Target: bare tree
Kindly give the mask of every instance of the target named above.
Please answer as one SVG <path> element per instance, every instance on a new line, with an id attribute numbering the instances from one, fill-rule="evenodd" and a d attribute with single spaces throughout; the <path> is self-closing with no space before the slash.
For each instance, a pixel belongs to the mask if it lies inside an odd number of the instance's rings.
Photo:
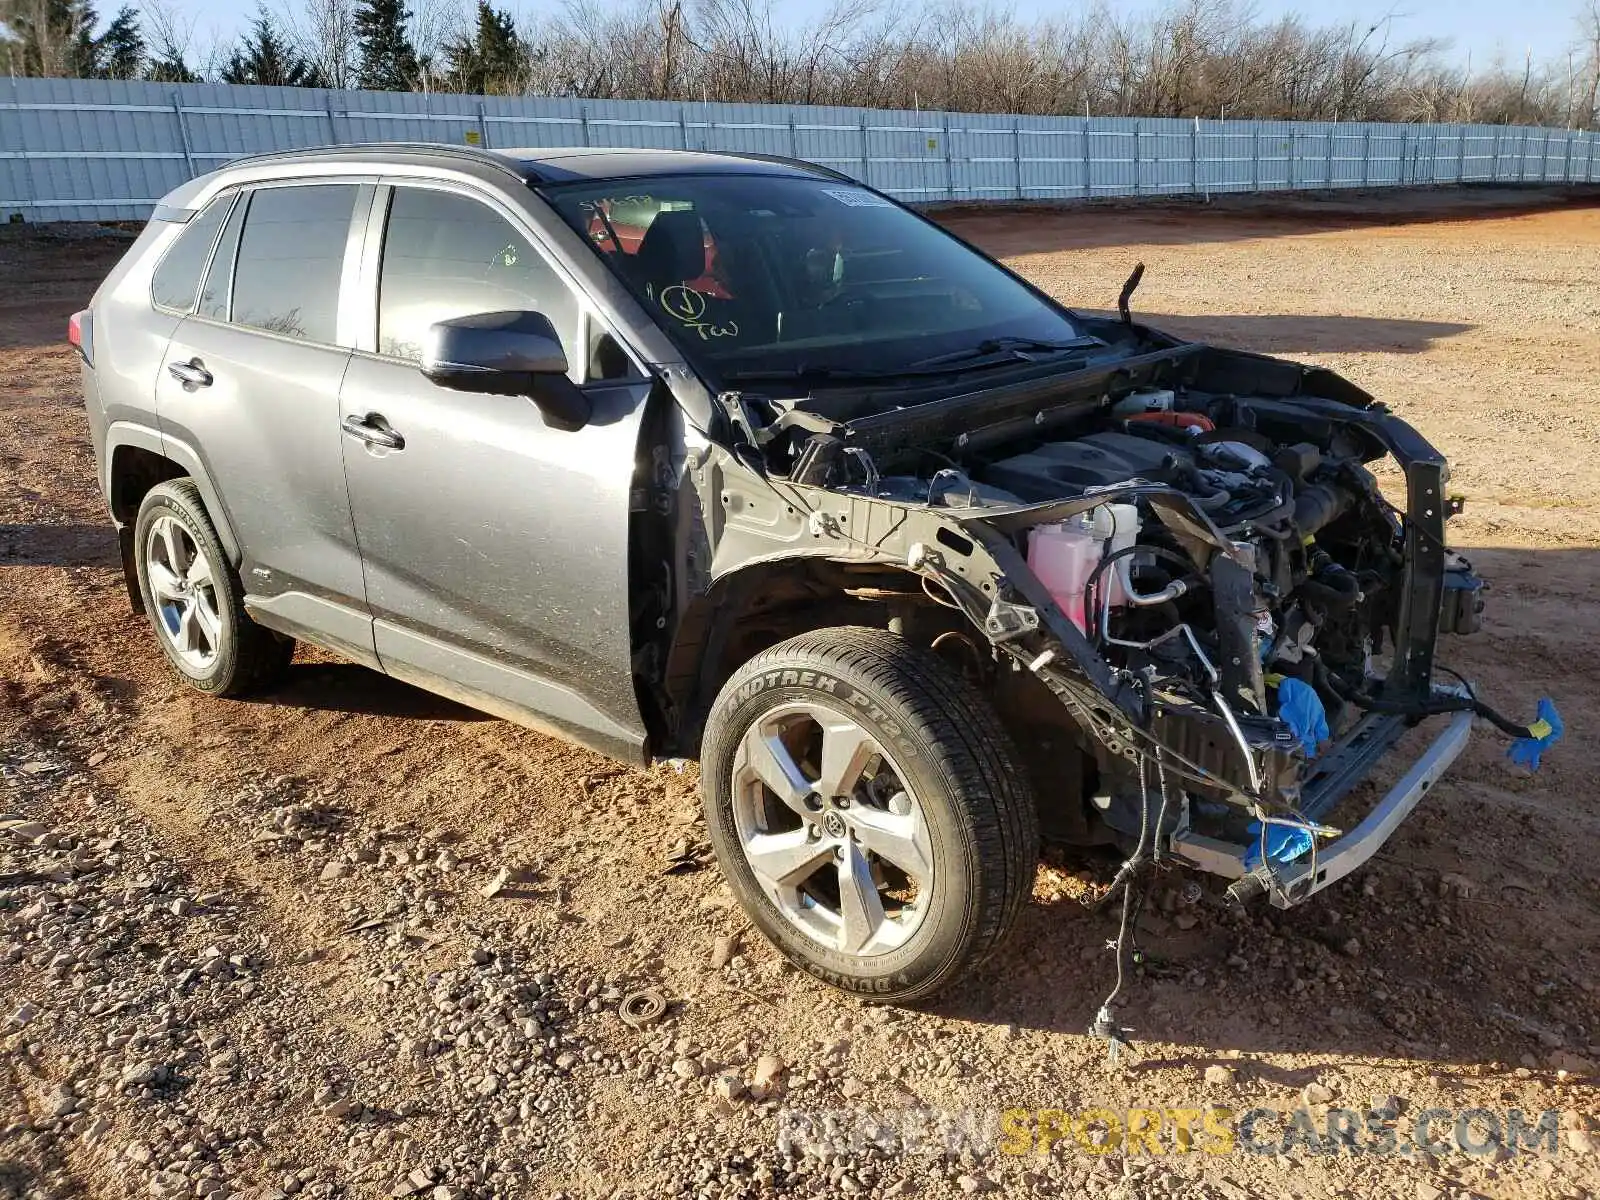
<path id="1" fill-rule="evenodd" d="M 324 87 L 345 88 L 354 86 L 357 49 L 353 0 L 279 0 L 279 23 L 297 53 L 313 68 L 318 83 Z"/>
<path id="2" fill-rule="evenodd" d="M 445 47 L 466 24 L 467 17 L 461 0 L 411 0 L 410 7 L 412 13 L 409 28 L 412 43 L 417 53 L 420 69 L 419 90 L 428 91 L 438 89 Z"/>
<path id="3" fill-rule="evenodd" d="M 1588 0 L 1577 17 L 1580 40 L 1580 52 L 1583 56 L 1581 97 L 1573 122 L 1577 127 L 1595 129 L 1600 116 L 1600 0 Z"/>
<path id="4" fill-rule="evenodd" d="M 1548 120 L 1564 110 L 1554 73 L 1526 64 L 1520 86 L 1500 64 L 1476 73 L 1450 66 L 1437 39 L 1397 39 L 1393 15 L 1371 23 L 1319 26 L 1293 16 L 1263 23 L 1248 0 L 1170 0 L 1162 7 L 1134 12 L 1094 0 L 1039 21 L 1023 22 L 1009 11 L 977 6 L 985 0 L 930 0 L 912 7 L 887 0 L 840 0 L 806 23 L 788 21 L 773 0 L 653 0 L 645 6 L 613 0 L 566 0 L 566 7 L 537 18 L 520 31 L 526 54 L 525 87 L 533 93 L 597 97 L 780 102 L 1025 113 L 1369 120 Z M 1600 88 L 1600 67 L 1586 68 L 1584 98 Z M 1595 105 L 1569 98 L 1566 105 L 1591 122 Z"/>
<path id="5" fill-rule="evenodd" d="M 172 82 L 186 82 L 194 73 L 196 62 L 194 53 L 195 23 L 192 18 L 184 18 L 169 0 L 144 0 L 143 17 L 152 65 L 152 76 Z"/>
<path id="6" fill-rule="evenodd" d="M 840 0 L 800 21 L 778 0 L 573 0 L 511 24 L 511 14 L 464 0 L 406 0 L 421 89 L 471 87 L 473 73 L 447 69 L 447 60 L 506 25 L 493 86 L 507 91 L 569 96 L 819 104 L 936 110 L 1175 117 L 1568 124 L 1593 129 L 1600 121 L 1600 0 L 1578 0 L 1574 43 L 1566 63 L 1454 60 L 1440 39 L 1399 37 L 1395 13 L 1373 21 L 1323 25 L 1295 14 L 1264 21 L 1251 0 L 1165 0 L 1135 10 L 1111 0 L 1075 0 L 1035 21 L 984 0 Z M 0 0 L 0 70 L 61 74 L 82 70 L 76 43 L 87 34 L 59 18 L 66 9 L 89 12 L 89 0 Z M 356 76 L 355 0 L 274 0 L 276 23 L 326 86 L 351 86 Z M 214 79 L 230 60 L 232 38 L 197 46 L 194 27 L 176 20 L 170 0 L 143 0 L 152 69 L 162 78 L 186 78 L 189 67 Z M 22 54 L 14 30 L 32 23 L 43 31 Z"/>

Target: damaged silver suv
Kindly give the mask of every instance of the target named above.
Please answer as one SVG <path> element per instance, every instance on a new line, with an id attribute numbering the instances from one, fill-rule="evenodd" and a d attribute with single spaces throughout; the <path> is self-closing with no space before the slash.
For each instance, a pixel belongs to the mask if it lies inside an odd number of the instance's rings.
<path id="1" fill-rule="evenodd" d="M 824 167 L 756 156 L 625 150 L 484 151 L 417 144 L 289 152 L 236 163 L 178 188 L 73 324 L 103 488 L 119 531 L 130 593 L 177 673 L 195 689 L 226 696 L 272 685 L 300 639 L 468 704 L 642 765 L 663 756 L 699 758 L 708 833 L 729 883 L 763 933 L 805 971 L 850 991 L 909 1001 L 945 986 L 1000 942 L 1030 893 L 1041 837 L 1122 847 L 1129 885 L 1149 858 L 1173 857 L 1283 906 L 1301 902 L 1367 860 L 1463 748 L 1476 711 L 1539 751 L 1556 730 L 1497 719 L 1462 681 L 1435 681 L 1435 635 L 1476 626 L 1481 582 L 1446 546 L 1447 466 L 1418 433 L 1331 371 L 1175 340 L 1131 319 L 1102 319 L 1076 314 L 914 212 Z M 1410 726 L 1437 715 L 1436 736 L 1348 832 L 1325 822 Z M 1384 498 L 1368 466 L 1388 454 L 1405 475 L 1403 506 Z"/>

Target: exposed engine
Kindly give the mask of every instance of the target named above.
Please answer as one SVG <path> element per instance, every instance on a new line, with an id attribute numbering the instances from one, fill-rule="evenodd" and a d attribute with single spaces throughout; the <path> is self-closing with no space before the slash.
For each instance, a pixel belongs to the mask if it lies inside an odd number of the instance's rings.
<path id="1" fill-rule="evenodd" d="M 1359 457 L 1328 455 L 1313 443 L 1279 444 L 1253 429 L 1220 424 L 1196 412 L 1189 422 L 1170 422 L 1141 415 L 1113 419 L 1109 428 L 1069 441 L 1049 442 L 993 463 L 976 475 L 1028 502 L 1056 498 L 1069 488 L 1088 493 L 1142 480 L 1181 490 L 1242 553 L 1247 570 L 1234 571 L 1226 558 L 1197 569 L 1193 544 L 1139 504 L 1137 488 L 1061 525 L 1031 531 L 1028 560 L 1070 615 L 1113 662 L 1136 668 L 1148 660 L 1164 674 L 1181 673 L 1206 686 L 1214 669 L 1247 711 L 1265 711 L 1264 676 L 1291 673 L 1316 686 L 1319 663 L 1359 685 L 1376 637 L 1389 576 L 1399 566 L 1398 531 Z M 1336 710 L 1340 699 L 1325 678 L 1319 687 L 1326 705 Z"/>
<path id="2" fill-rule="evenodd" d="M 1348 697 L 1361 691 L 1393 617 L 1404 560 L 1402 526 L 1363 463 L 1375 456 L 1369 445 L 1327 426 L 1279 428 L 1248 399 L 1162 390 L 1129 395 L 1072 436 L 1011 443 L 927 478 L 882 480 L 885 492 L 919 492 L 937 504 L 984 507 L 1084 499 L 1083 511 L 1026 530 L 1020 549 L 1059 607 L 1111 665 L 1140 674 L 1150 669 L 1164 691 L 1181 690 L 1206 705 L 1219 693 L 1240 718 L 1279 716 L 1278 688 L 1286 677 L 1301 680 L 1322 702 L 1316 717 L 1337 729 Z M 1171 503 L 1175 491 L 1187 499 L 1188 516 Z M 1231 550 L 1218 552 L 1216 533 Z"/>
<path id="3" fill-rule="evenodd" d="M 1471 711 L 1537 752 L 1560 733 L 1555 715 L 1524 726 L 1497 713 L 1435 660 L 1437 635 L 1476 629 L 1483 584 L 1446 544 L 1448 465 L 1432 445 L 1368 395 L 1324 369 L 1192 344 L 1167 343 L 1126 321 L 1087 323 L 1117 354 L 1056 376 L 908 402 L 903 392 L 843 389 L 781 404 L 730 392 L 718 398 L 770 473 L 787 480 L 776 515 L 753 510 L 738 528 L 857 563 L 845 594 L 881 606 L 889 627 L 957 664 L 1011 725 L 1047 822 L 1066 840 L 1117 840 L 1136 848 L 1152 826 L 1190 861 L 1296 902 L 1337 876 L 1317 870 L 1313 841 L 1331 833 L 1319 823 L 1418 719 Z M 1264 864 L 1268 856 L 1301 872 L 1292 900 Z M 1367 466 L 1383 459 L 1399 470 L 1392 504 Z M 922 578 L 907 590 L 900 569 Z"/>
<path id="4" fill-rule="evenodd" d="M 1120 884 L 1164 853 L 1230 881 L 1230 895 L 1296 905 L 1363 864 L 1465 745 L 1474 718 L 1486 719 L 1513 739 L 1512 756 L 1531 764 L 1563 731 L 1549 699 L 1527 725 L 1502 716 L 1436 657 L 1439 633 L 1470 633 L 1477 625 L 1482 584 L 1447 546 L 1449 464 L 1422 435 L 1356 386 L 1321 368 L 1167 339 L 1132 323 L 1087 320 L 1095 341 L 1081 360 L 952 393 L 949 383 L 825 387 L 793 399 L 724 391 L 717 399 L 760 486 L 738 487 L 735 470 L 713 475 L 696 521 L 719 533 L 710 567 L 739 583 L 739 562 L 803 554 L 808 564 L 772 590 L 773 628 L 753 624 L 747 635 L 758 645 L 776 643 L 794 605 L 849 604 L 802 621 L 881 624 L 912 646 L 944 659 L 992 703 L 1032 790 L 1045 836 L 1065 842 L 1117 844 L 1127 851 Z M 1418 722 L 1447 716 L 1439 735 L 1353 830 L 1339 830 L 1325 820 Z M 1382 461 L 1395 472 L 1387 499 L 1370 469 Z M 1106 1005 L 1096 1031 L 1115 1036 Z"/>

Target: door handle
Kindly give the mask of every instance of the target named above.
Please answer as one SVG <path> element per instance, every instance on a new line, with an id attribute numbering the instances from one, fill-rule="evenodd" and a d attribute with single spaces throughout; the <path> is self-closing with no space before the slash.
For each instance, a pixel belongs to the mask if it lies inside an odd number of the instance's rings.
<path id="1" fill-rule="evenodd" d="M 405 439 L 396 431 L 391 428 L 381 414 L 369 413 L 364 416 L 348 415 L 342 423 L 343 432 L 369 444 L 387 449 L 400 450 L 405 447 Z"/>
<path id="2" fill-rule="evenodd" d="M 192 391 L 198 388 L 210 386 L 213 382 L 213 377 L 199 358 L 195 357 L 187 362 L 174 362 L 169 364 L 168 369 L 170 374 L 184 385 L 185 390 Z"/>

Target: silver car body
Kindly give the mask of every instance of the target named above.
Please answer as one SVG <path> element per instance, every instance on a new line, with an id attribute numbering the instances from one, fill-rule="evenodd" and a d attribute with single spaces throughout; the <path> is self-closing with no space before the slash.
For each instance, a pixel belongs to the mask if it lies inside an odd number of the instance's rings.
<path id="1" fill-rule="evenodd" d="M 121 535 L 134 603 L 130 527 L 143 485 L 174 474 L 191 475 L 243 584 L 247 610 L 260 623 L 514 721 L 558 733 L 633 763 L 696 751 L 708 706 L 735 665 L 797 630 L 870 621 L 895 627 L 929 609 L 958 632 L 992 671 L 994 703 L 1023 729 L 1040 807 L 1064 813 L 1067 835 L 1085 840 L 1130 835 L 1135 761 L 1155 745 L 1187 790 L 1160 833 L 1174 852 L 1203 870 L 1269 881 L 1279 903 L 1298 902 L 1367 859 L 1460 751 L 1469 723 L 1458 717 L 1357 832 L 1325 849 L 1288 887 L 1250 865 L 1240 828 L 1254 810 L 1318 821 L 1395 745 L 1407 720 L 1399 711 L 1369 711 L 1311 764 L 1281 719 L 1238 720 L 1223 694 L 1260 697 L 1252 647 L 1212 671 L 1214 703 L 1175 703 L 1112 664 L 1064 613 L 1018 550 L 1029 531 L 1091 510 L 1116 491 L 1141 503 L 1199 562 L 1208 562 L 1220 597 L 1235 581 L 1248 593 L 1256 548 L 1223 531 L 1184 489 L 1131 476 L 1022 504 L 986 497 L 977 486 L 936 495 L 936 479 L 878 480 L 872 457 L 905 445 L 912 433 L 964 446 L 969 428 L 1030 434 L 1104 417 L 1116 398 L 1194 385 L 1284 430 L 1333 428 L 1351 466 L 1338 503 L 1364 506 L 1376 539 L 1393 544 L 1382 614 L 1393 634 L 1392 692 L 1415 710 L 1440 712 L 1463 706 L 1432 684 L 1434 645 L 1447 572 L 1475 583 L 1443 550 L 1447 464 L 1434 448 L 1370 397 L 1329 371 L 1183 342 L 1125 320 L 1071 315 L 1129 350 L 1065 374 L 950 388 L 931 402 L 835 410 L 832 420 L 793 403 L 788 430 L 867 464 L 865 485 L 799 458 L 790 476 L 753 468 L 748 453 L 779 423 L 762 426 L 738 392 L 715 393 L 575 227 L 532 190 L 537 182 L 770 173 L 847 181 L 821 167 L 760 157 L 661 151 L 513 150 L 493 152 L 397 144 L 295 152 L 237 163 L 178 188 L 90 305 L 86 399 L 102 484 Z M 449 193 L 494 211 L 534 253 L 565 306 L 571 380 L 588 397 L 592 417 L 574 432 L 548 425 L 528 397 L 447 392 L 377 343 L 377 282 L 389 196 L 405 188 Z M 354 189 L 354 214 L 339 265 L 335 334 L 323 345 L 151 303 L 152 274 L 184 226 L 232 191 L 341 183 Z M 1404 470 L 1409 496 L 1404 525 L 1385 509 L 1359 462 L 1391 453 Z M 1216 609 L 1219 631 L 1258 644 L 1249 603 Z M 597 378 L 588 348 L 611 338 L 627 360 L 623 369 Z"/>
<path id="2" fill-rule="evenodd" d="M 513 163 L 554 162 L 575 175 L 625 174 L 670 160 L 671 169 L 728 169 L 717 157 L 547 150 L 478 156 L 399 146 L 274 156 L 227 167 L 176 189 L 95 297 L 94 367 L 85 371 L 86 398 L 103 487 L 121 524 L 130 516 L 117 501 L 111 472 L 120 451 L 136 447 L 175 461 L 194 478 L 245 585 L 247 609 L 258 622 L 492 712 L 564 734 L 635 762 L 646 757 L 646 733 L 633 683 L 629 615 L 629 493 L 651 375 L 669 379 L 688 405 L 709 412 L 709 399 L 679 355 L 577 235 L 534 196 Z M 443 391 L 405 362 L 377 353 L 374 313 L 376 270 L 386 189 L 402 185 L 450 190 L 492 207 L 532 244 L 569 287 L 582 320 L 604 326 L 640 367 L 635 381 L 594 386 L 595 418 L 576 433 L 551 430 L 531 403 Z M 360 190 L 341 275 L 337 345 L 319 345 L 200 316 L 166 312 L 150 303 L 152 273 L 190 216 L 229 191 L 298 183 L 354 183 Z M 345 417 L 379 410 L 408 437 L 400 454 L 340 434 Z M 198 359 L 214 377 L 207 387 L 186 387 L 168 369 Z M 574 383 L 588 385 L 581 357 L 574 364 Z"/>

